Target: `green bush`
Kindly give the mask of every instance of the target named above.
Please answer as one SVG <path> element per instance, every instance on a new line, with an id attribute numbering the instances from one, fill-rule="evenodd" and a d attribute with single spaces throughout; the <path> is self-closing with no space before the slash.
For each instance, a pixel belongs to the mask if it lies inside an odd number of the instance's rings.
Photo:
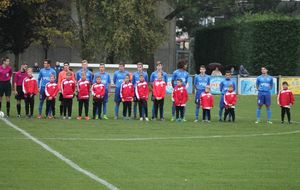
<path id="1" fill-rule="evenodd" d="M 267 66 L 271 74 L 276 75 L 282 74 L 287 75 L 295 75 L 300 56 L 300 20 L 297 18 L 284 16 L 271 13 L 265 13 L 263 14 L 247 15 L 232 20 L 223 24 L 201 29 L 196 32 L 194 54 L 197 71 L 200 65 L 206 65 L 212 62 L 219 62 L 225 66 L 234 65 L 238 66 L 243 64 L 251 74 L 256 75 L 260 73 L 260 66 Z"/>

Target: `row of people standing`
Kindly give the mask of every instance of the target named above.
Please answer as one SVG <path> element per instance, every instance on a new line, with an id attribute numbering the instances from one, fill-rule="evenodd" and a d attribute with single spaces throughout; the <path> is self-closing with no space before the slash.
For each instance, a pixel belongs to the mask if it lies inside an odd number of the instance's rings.
<path id="1" fill-rule="evenodd" d="M 103 118 L 107 118 L 107 112 L 106 107 L 110 90 L 111 82 L 109 74 L 105 70 L 105 64 L 100 64 L 98 73 L 93 74 L 88 68 L 88 64 L 86 60 L 82 60 L 82 68 L 75 74 L 70 70 L 68 62 L 64 64 L 64 68 L 58 75 L 58 87 L 66 77 L 67 73 L 71 73 L 71 80 L 78 82 L 81 78 L 81 74 L 84 73 L 86 78 L 91 84 L 95 83 L 98 74 L 100 76 L 104 85 L 106 90 L 105 97 L 103 97 Z M 262 105 L 266 105 L 267 109 L 269 123 L 271 123 L 270 98 L 270 91 L 273 85 L 273 81 L 272 77 L 268 75 L 266 67 L 261 67 L 262 75 L 257 78 L 258 99 L 257 120 L 260 121 L 260 110 Z M 2 59 L 2 64 L 0 68 L 0 110 L 2 105 L 2 98 L 5 94 L 7 101 L 7 115 L 9 115 L 10 109 L 10 102 L 11 88 L 10 79 L 12 75 L 12 70 L 9 64 L 9 58 Z M 50 60 L 44 60 L 44 68 L 40 70 L 38 81 L 38 87 L 40 94 L 39 99 L 40 99 L 38 112 L 39 112 L 38 118 L 41 118 L 43 105 L 46 98 L 45 88 L 52 75 L 57 76 L 56 71 L 51 66 Z M 198 121 L 201 95 L 210 83 L 210 77 L 205 74 L 206 71 L 204 66 L 200 66 L 200 74 L 195 76 L 194 84 L 196 91 L 195 101 L 196 105 L 195 114 L 195 121 Z M 129 72 L 125 70 L 125 63 L 119 63 L 119 70 L 114 73 L 113 81 L 116 86 L 114 99 L 115 103 L 115 119 L 118 119 L 119 106 L 122 101 L 121 93 L 120 93 L 123 82 Z M 173 72 L 172 79 L 172 84 L 174 88 L 180 83 L 183 87 L 188 88 L 188 73 L 186 70 L 186 65 L 184 61 L 180 61 L 178 64 L 178 69 Z M 231 73 L 226 71 L 225 78 L 220 85 L 220 90 L 222 94 L 220 102 L 219 120 L 222 121 L 223 110 L 225 106 L 224 96 L 228 91 L 229 87 L 233 88 L 233 92 L 236 88 L 234 82 L 231 78 Z M 20 85 L 26 74 L 24 73 L 26 65 L 22 65 L 20 70 L 16 75 L 14 82 L 14 90 L 16 94 L 18 115 L 20 115 L 20 109 L 21 89 Z M 163 71 L 163 66 L 161 62 L 156 62 L 156 70 L 151 74 L 149 83 L 153 86 L 154 80 L 155 82 L 160 74 L 162 78 L 161 80 L 167 83 L 168 79 L 167 73 Z M 143 66 L 140 62 L 137 66 L 138 70 L 129 78 L 131 79 L 134 87 L 142 74 L 146 83 L 148 81 L 148 74 L 143 70 Z M 185 113 L 185 106 L 179 109 L 174 99 L 172 107 L 172 120 L 175 120 L 175 114 L 177 112 Z M 152 118 L 156 119 L 157 112 L 155 108 L 155 102 L 159 105 L 163 104 L 163 99 L 159 99 L 151 98 L 154 102 L 152 109 Z M 64 107 L 62 102 L 60 108 L 60 113 L 62 116 L 63 109 Z M 136 116 L 137 109 L 134 103 L 134 116 Z M 164 117 L 162 110 L 161 118 L 163 121 Z M 60 100 L 63 100 L 63 95 L 60 95 Z M 185 117 L 179 118 L 184 121 Z"/>

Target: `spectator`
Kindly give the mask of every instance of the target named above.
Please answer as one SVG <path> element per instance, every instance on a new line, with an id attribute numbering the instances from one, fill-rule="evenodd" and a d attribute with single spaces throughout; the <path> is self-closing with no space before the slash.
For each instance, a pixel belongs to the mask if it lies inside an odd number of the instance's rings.
<path id="1" fill-rule="evenodd" d="M 235 68 L 236 67 L 231 67 L 230 72 L 231 70 L 231 75 L 237 75 L 238 73 L 237 69 L 236 71 Z"/>
<path id="2" fill-rule="evenodd" d="M 33 72 L 35 73 L 39 73 L 40 72 L 40 68 L 38 63 L 36 63 L 38 62 L 34 63 Z"/>
<path id="3" fill-rule="evenodd" d="M 245 69 L 243 65 L 241 65 L 239 71 L 239 75 L 242 77 L 248 77 L 249 76 L 249 72 Z"/>
<path id="4" fill-rule="evenodd" d="M 222 76 L 222 74 L 217 66 L 215 69 L 211 74 L 211 76 Z"/>

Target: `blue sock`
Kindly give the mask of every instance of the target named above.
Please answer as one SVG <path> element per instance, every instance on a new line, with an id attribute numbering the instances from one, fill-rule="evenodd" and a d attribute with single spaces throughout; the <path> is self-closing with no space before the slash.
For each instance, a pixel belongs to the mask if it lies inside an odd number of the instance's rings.
<path id="1" fill-rule="evenodd" d="M 223 110 L 223 108 L 220 108 L 219 113 L 219 119 L 222 120 Z"/>
<path id="2" fill-rule="evenodd" d="M 107 111 L 107 102 L 103 102 L 103 115 L 106 115 Z"/>
<path id="3" fill-rule="evenodd" d="M 173 101 L 172 106 L 172 117 L 176 116 L 175 115 L 175 105 Z"/>
<path id="4" fill-rule="evenodd" d="M 119 108 L 119 104 L 121 103 L 115 102 L 115 117 L 118 117 Z"/>
<path id="5" fill-rule="evenodd" d="M 269 121 L 271 118 L 272 112 L 270 108 L 267 108 L 267 117 Z"/>
<path id="6" fill-rule="evenodd" d="M 199 104 L 196 105 L 195 114 L 195 119 L 198 120 L 199 116 L 199 112 L 200 108 Z"/>
<path id="7" fill-rule="evenodd" d="M 39 110 L 39 115 L 43 114 L 42 113 L 42 111 L 44 100 L 43 98 L 41 101 L 40 99 L 39 105 L 38 112 Z"/>
<path id="8" fill-rule="evenodd" d="M 256 113 L 257 120 L 260 120 L 261 114 L 261 109 L 257 108 Z"/>

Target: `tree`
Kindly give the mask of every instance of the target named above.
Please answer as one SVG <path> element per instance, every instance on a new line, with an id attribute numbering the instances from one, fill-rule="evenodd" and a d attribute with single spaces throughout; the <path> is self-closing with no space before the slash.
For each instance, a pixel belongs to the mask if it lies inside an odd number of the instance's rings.
<path id="1" fill-rule="evenodd" d="M 59 33 L 58 26 L 64 25 L 60 22 L 63 20 L 60 13 L 60 9 L 56 6 L 57 9 L 47 9 L 51 7 L 54 8 L 57 1 L 51 0 L 20 0 L 16 1 L 9 1 L 9 4 L 4 8 L 0 10 L 0 51 L 5 52 L 7 51 L 13 53 L 15 57 L 14 69 L 17 70 L 19 65 L 19 58 L 20 54 L 24 52 L 32 43 L 36 41 L 40 41 L 47 49 L 51 44 L 52 33 L 56 35 L 62 33 Z"/>
<path id="2" fill-rule="evenodd" d="M 12 52 L 15 56 L 15 60 L 14 67 L 16 71 L 18 69 L 19 61 L 19 57 L 20 53 L 22 53 L 27 49 L 37 36 L 37 32 L 36 28 L 39 27 L 38 24 L 33 18 L 37 18 L 38 15 L 36 10 L 34 9 L 38 8 L 40 3 L 25 3 L 21 1 L 13 1 L 8 9 L 1 11 L 0 24 L 0 51 L 7 51 Z"/>
<path id="3" fill-rule="evenodd" d="M 142 61 L 149 57 L 163 41 L 166 33 L 164 25 L 164 21 L 157 16 L 155 11 L 156 7 L 155 1 L 151 0 L 137 0 L 121 1 L 99 0 L 86 1 L 76 0 L 76 4 L 78 16 L 78 21 L 79 35 L 81 43 L 82 53 L 83 58 L 88 57 L 95 61 L 97 55 L 101 54 L 104 55 L 109 63 L 115 63 L 115 58 L 119 58 L 135 61 Z"/>
<path id="4" fill-rule="evenodd" d="M 46 1 L 40 8 L 39 10 L 40 14 L 40 20 L 42 20 L 42 22 L 40 28 L 38 32 L 38 39 L 35 39 L 37 43 L 42 45 L 44 52 L 44 58 L 47 59 L 48 57 L 48 51 L 51 46 L 55 46 L 55 42 L 58 38 L 62 38 L 65 43 L 70 45 L 73 38 L 73 34 L 72 30 L 75 27 L 73 22 L 72 22 L 70 10 L 66 8 L 62 9 L 63 5 L 60 1 L 54 0 L 49 0 L 51 1 Z"/>

